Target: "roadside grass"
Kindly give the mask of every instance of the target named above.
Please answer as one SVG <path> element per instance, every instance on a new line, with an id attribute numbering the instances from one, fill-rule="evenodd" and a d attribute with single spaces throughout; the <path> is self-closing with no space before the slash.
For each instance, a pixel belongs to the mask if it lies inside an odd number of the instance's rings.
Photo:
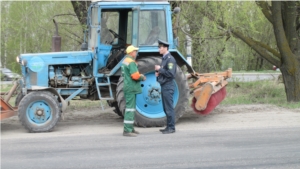
<path id="1" fill-rule="evenodd" d="M 266 80 L 265 81 L 247 82 L 240 82 L 236 81 L 230 82 L 229 83 L 226 88 L 227 90 L 227 95 L 226 97 L 221 104 L 224 105 L 229 105 L 252 104 L 272 104 L 277 106 L 282 107 L 293 109 L 299 109 L 300 107 L 300 103 L 288 103 L 286 100 L 286 96 L 285 92 L 284 85 L 283 83 L 277 83 L 276 81 Z"/>
<path id="2" fill-rule="evenodd" d="M 98 108 L 100 112 L 100 110 L 102 110 L 101 104 L 99 103 L 103 103 L 102 104 L 104 108 L 104 109 L 109 108 L 109 106 L 105 100 L 97 100 L 93 101 L 89 100 L 84 100 L 76 99 L 80 97 L 76 97 L 76 98 L 75 100 L 71 100 L 70 102 L 70 106 L 69 104 L 68 109 L 73 110 L 89 109 L 93 109 Z"/>
<path id="3" fill-rule="evenodd" d="M 14 84 L 1 84 L 0 87 L 0 92 L 8 92 L 11 88 L 13 85 Z"/>

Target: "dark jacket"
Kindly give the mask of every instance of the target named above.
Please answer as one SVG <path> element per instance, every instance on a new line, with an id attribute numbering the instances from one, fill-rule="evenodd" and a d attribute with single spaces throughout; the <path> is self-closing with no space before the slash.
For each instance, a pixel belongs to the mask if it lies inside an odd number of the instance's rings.
<path id="1" fill-rule="evenodd" d="M 169 53 L 162 58 L 161 68 L 159 70 L 159 75 L 157 79 L 161 86 L 168 85 L 172 85 L 173 87 L 173 82 L 172 82 L 175 77 L 176 73 L 176 68 L 177 66 L 176 61 L 173 56 Z"/>

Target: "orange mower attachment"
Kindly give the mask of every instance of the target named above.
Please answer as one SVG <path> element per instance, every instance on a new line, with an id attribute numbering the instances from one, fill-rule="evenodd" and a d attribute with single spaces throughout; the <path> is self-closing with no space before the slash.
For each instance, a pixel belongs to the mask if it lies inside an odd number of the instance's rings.
<path id="1" fill-rule="evenodd" d="M 228 83 L 226 80 L 232 76 L 232 70 L 230 67 L 228 70 L 224 72 L 198 74 L 200 73 L 191 74 L 186 78 L 191 79 L 195 80 L 194 81 L 193 83 L 189 84 L 190 90 L 191 88 L 191 94 L 194 96 L 192 100 L 191 106 L 196 114 L 209 114 L 216 106 L 220 104 L 220 103 L 226 96 L 226 88 L 225 88 Z"/>
<path id="2" fill-rule="evenodd" d="M 19 84 L 18 82 L 15 82 L 13 86 L 8 93 L 0 93 L 2 94 L 0 95 L 5 95 L 5 98 L 4 98 L 1 96 L 0 97 L 0 109 L 1 111 L 0 116 L 0 120 L 4 120 L 3 119 L 11 117 L 17 115 L 18 109 L 18 107 L 14 107 L 9 104 L 9 101 L 12 95 L 16 90 Z"/>

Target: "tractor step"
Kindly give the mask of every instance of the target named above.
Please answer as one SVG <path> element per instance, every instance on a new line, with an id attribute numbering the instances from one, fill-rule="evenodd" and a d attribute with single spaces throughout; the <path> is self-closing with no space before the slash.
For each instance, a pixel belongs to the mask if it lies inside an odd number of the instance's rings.
<path id="1" fill-rule="evenodd" d="M 98 92 L 98 96 L 100 100 L 114 100 L 113 93 L 112 95 L 112 90 L 110 81 L 110 77 L 106 77 L 107 82 L 103 83 L 98 82 L 99 78 L 95 78 L 97 91 Z M 105 87 L 103 86 L 108 86 L 109 88 L 110 97 L 102 97 L 100 87 Z"/>

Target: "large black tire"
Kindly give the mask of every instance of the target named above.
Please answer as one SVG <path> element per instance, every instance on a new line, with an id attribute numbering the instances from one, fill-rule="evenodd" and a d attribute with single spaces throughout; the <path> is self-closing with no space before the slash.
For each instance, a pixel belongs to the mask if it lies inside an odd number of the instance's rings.
<path id="1" fill-rule="evenodd" d="M 30 132 L 47 132 L 52 131 L 55 126 L 60 118 L 61 110 L 59 107 L 59 103 L 55 96 L 51 93 L 46 91 L 33 91 L 23 97 L 24 98 L 20 101 L 19 106 L 18 113 L 19 119 L 24 127 Z M 49 112 L 50 110 L 50 116 L 45 120 L 41 123 L 36 122 L 40 119 L 37 119 L 36 121 L 28 116 L 29 112 L 34 112 L 34 106 L 32 105 L 37 104 L 41 102 L 42 102 L 41 106 L 45 106 L 41 108 L 41 110 Z M 45 116 L 41 116 L 38 118 L 45 118 Z M 31 109 L 32 111 L 29 110 Z"/>
<path id="2" fill-rule="evenodd" d="M 117 101 L 113 101 L 111 102 L 107 101 L 107 103 L 108 103 L 110 107 L 114 107 L 116 109 L 112 110 L 118 115 L 121 117 L 123 117 L 123 115 L 118 106 L 118 102 Z"/>
<path id="3" fill-rule="evenodd" d="M 185 75 L 179 66 L 177 66 L 175 81 L 176 81 L 179 91 L 179 97 L 177 103 L 175 107 L 175 117 L 176 121 L 185 113 L 186 105 L 187 107 L 189 93 L 188 84 Z M 145 127 L 161 127 L 165 125 L 166 123 L 166 118 L 148 118 L 136 111 L 135 118 L 135 124 L 136 126 Z M 143 74 L 146 74 L 150 72 L 153 72 L 154 66 L 155 65 L 160 65 L 161 63 L 161 57 L 149 56 L 150 57 L 145 57 L 137 60 L 139 72 Z M 124 114 L 125 110 L 125 100 L 123 90 L 123 79 L 124 78 L 120 77 L 117 88 L 117 98 L 119 110 Z"/>
<path id="4" fill-rule="evenodd" d="M 18 107 L 19 104 L 22 99 L 23 99 L 24 95 L 23 96 L 22 92 L 19 92 L 17 95 L 16 99 L 15 100 L 15 107 Z"/>

